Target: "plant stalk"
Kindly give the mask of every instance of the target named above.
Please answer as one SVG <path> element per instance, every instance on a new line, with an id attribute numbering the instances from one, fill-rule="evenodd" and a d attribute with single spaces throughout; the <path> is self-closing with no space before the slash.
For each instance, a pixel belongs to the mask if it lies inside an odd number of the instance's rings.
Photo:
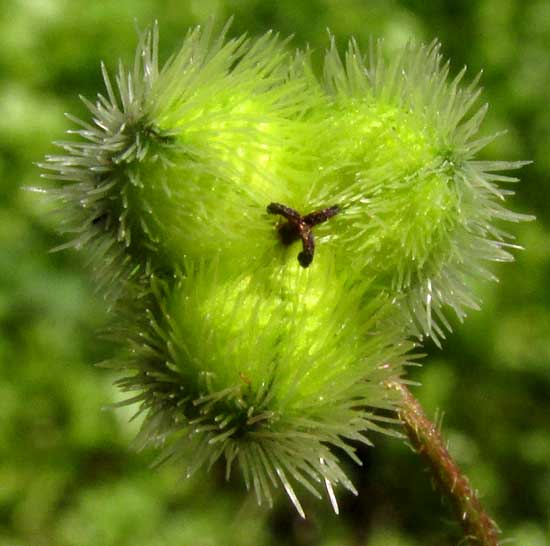
<path id="1" fill-rule="evenodd" d="M 465 533 L 465 537 L 472 546 L 498 546 L 498 536 L 500 532 L 495 522 L 491 519 L 483 508 L 475 491 L 448 451 L 439 430 L 426 416 L 419 402 L 405 385 L 394 381 L 388 383 L 388 387 L 399 392 L 402 402 L 398 413 L 413 449 L 425 459 L 435 480 L 443 494 L 451 501 L 457 518 Z"/>

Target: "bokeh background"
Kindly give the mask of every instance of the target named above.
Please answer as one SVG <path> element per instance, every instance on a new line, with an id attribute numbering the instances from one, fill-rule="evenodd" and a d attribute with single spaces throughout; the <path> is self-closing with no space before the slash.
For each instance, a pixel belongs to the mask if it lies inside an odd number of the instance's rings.
<path id="1" fill-rule="evenodd" d="M 374 449 L 360 449 L 364 468 L 348 468 L 360 490 L 359 497 L 341 496 L 342 515 L 334 516 L 325 502 L 306 499 L 307 520 L 302 522 L 282 498 L 271 511 L 257 507 L 238 481 L 226 483 L 216 470 L 185 481 L 180 468 L 169 464 L 155 471 L 148 467 L 155 453 L 133 451 L 130 443 L 139 423 L 128 421 L 132 411 L 103 409 L 120 398 L 109 372 L 92 366 L 114 352 L 97 333 L 107 322 L 107 303 L 96 296 L 84 255 L 73 252 L 49 253 L 60 242 L 51 209 L 40 197 L 21 188 L 39 184 L 39 169 L 35 166 L 71 126 L 63 112 L 87 116 L 78 94 L 93 98 L 102 88 L 99 65 L 101 59 L 112 69 L 119 57 L 130 62 L 137 40 L 136 30 L 158 19 L 161 31 L 161 53 L 165 59 L 180 43 L 187 28 L 214 16 L 221 23 L 234 14 L 230 33 L 258 35 L 271 28 L 293 37 L 294 47 L 312 46 L 319 60 L 327 44 L 327 26 L 342 46 L 353 34 L 366 49 L 370 37 L 382 37 L 391 51 L 411 40 L 427 42 L 439 37 L 456 73 L 465 64 L 470 78 L 483 68 L 484 99 L 491 104 L 484 133 L 509 130 L 482 153 L 488 159 L 535 160 L 519 172 L 522 179 L 510 204 L 516 211 L 535 214 L 538 221 L 512 227 L 520 245 L 525 247 L 514 263 L 494 266 L 501 283 L 479 285 L 484 307 L 456 326 L 441 351 L 429 345 L 423 367 L 412 369 L 409 376 L 423 384 L 414 390 L 432 417 L 441 418 L 450 449 L 481 495 L 483 502 L 502 527 L 503 537 L 518 546 L 550 546 L 550 2 L 546 0 L 465 0 L 461 2 L 409 0 L 188 0 L 119 0 L 115 2 L 80 0 L 3 0 L 0 15 L 0 546 L 282 546 L 441 546 L 458 544 L 462 537 L 448 506 L 433 488 L 422 461 L 403 443 L 380 435 Z"/>

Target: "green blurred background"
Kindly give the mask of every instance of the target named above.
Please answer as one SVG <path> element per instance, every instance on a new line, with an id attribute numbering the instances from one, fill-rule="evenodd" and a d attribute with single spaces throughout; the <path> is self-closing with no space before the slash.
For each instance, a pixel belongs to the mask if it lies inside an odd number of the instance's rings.
<path id="1" fill-rule="evenodd" d="M 360 449 L 364 468 L 348 468 L 360 490 L 359 498 L 341 495 L 342 515 L 332 515 L 327 503 L 306 498 L 307 521 L 301 521 L 282 498 L 272 511 L 259 508 L 237 480 L 227 484 L 216 470 L 189 480 L 181 479 L 181 468 L 170 464 L 151 471 L 152 452 L 135 453 L 130 445 L 138 423 L 127 421 L 132 412 L 101 409 L 119 398 L 109 372 L 91 366 L 114 352 L 96 333 L 107 324 L 106 303 L 96 296 L 82 253 L 47 253 L 60 242 L 51 208 L 36 195 L 21 189 L 39 183 L 39 169 L 32 164 L 55 150 L 51 143 L 71 127 L 63 112 L 87 116 L 77 94 L 93 98 L 102 88 L 99 65 L 101 59 L 112 69 L 119 57 L 130 62 L 136 43 L 136 31 L 158 18 L 161 31 L 161 52 L 164 58 L 178 46 L 187 28 L 215 15 L 220 24 L 234 14 L 231 34 L 261 34 L 272 27 L 284 36 L 292 34 L 295 47 L 312 46 L 319 58 L 327 43 L 327 26 L 343 46 L 353 34 L 366 49 L 370 36 L 383 37 L 391 50 L 411 40 L 428 42 L 438 37 L 456 72 L 466 63 L 470 78 L 483 68 L 484 99 L 491 104 L 484 132 L 509 131 L 482 154 L 491 159 L 531 159 L 535 162 L 521 170 L 522 181 L 511 204 L 516 211 L 537 214 L 537 221 L 512 228 L 525 251 L 517 254 L 517 263 L 492 267 L 502 282 L 479 286 L 485 304 L 450 336 L 441 352 L 430 345 L 424 367 L 411 369 L 410 376 L 424 385 L 414 390 L 431 416 L 444 415 L 443 426 L 450 448 L 513 545 L 550 546 L 550 26 L 549 0 L 384 1 L 338 0 L 194 0 L 186 1 L 122 0 L 115 2 L 75 0 L 2 0 L 0 24 L 0 546 L 207 546 L 212 545 L 455 546 L 462 538 L 447 505 L 433 489 L 422 462 L 402 443 L 379 435 L 374 449 Z"/>

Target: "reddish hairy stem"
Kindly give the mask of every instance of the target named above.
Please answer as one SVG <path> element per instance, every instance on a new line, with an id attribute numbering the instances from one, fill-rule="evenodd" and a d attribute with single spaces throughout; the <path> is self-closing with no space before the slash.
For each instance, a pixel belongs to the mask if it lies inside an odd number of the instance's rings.
<path id="1" fill-rule="evenodd" d="M 434 479 L 443 493 L 452 503 L 456 516 L 464 530 L 466 537 L 470 544 L 477 546 L 498 546 L 498 538 L 499 530 L 495 523 L 487 514 L 483 508 L 474 490 L 449 453 L 437 428 L 425 415 L 423 409 L 406 386 L 396 382 L 390 382 L 388 387 L 399 392 L 401 399 L 399 415 L 412 447 L 427 461 Z"/>

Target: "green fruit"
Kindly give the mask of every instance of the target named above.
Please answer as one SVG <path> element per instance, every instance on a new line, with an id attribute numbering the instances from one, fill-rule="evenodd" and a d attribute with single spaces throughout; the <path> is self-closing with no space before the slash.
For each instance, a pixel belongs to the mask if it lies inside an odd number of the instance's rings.
<path id="1" fill-rule="evenodd" d="M 157 58 L 158 38 L 156 26 L 142 37 L 132 72 L 119 67 L 115 89 L 104 68 L 107 96 L 89 104 L 94 124 L 80 122 L 82 142 L 64 143 L 65 155 L 50 156 L 45 165 L 59 182 L 50 192 L 63 201 L 64 229 L 77 234 L 68 246 L 89 247 L 95 272 L 111 299 L 118 324 L 114 332 L 128 353 L 112 364 L 127 374 L 118 383 L 123 390 L 138 392 L 127 403 L 138 402 L 145 417 L 138 443 L 164 445 L 162 458 L 188 456 L 189 445 L 195 446 L 187 473 L 225 458 L 228 476 L 235 462 L 260 501 L 272 502 L 272 488 L 281 484 L 302 515 L 303 511 L 294 488 L 297 482 L 316 495 L 323 483 L 336 510 L 335 485 L 355 490 L 338 463 L 341 452 L 359 462 L 349 441 L 370 442 L 365 434 L 374 429 L 396 435 L 390 425 L 399 400 L 387 383 L 399 380 L 415 343 L 426 334 L 438 342 L 447 323 L 443 310 L 450 306 L 460 317 L 477 304 L 468 284 L 476 276 L 490 276 L 482 265 L 485 260 L 510 260 L 508 237 L 495 222 L 529 219 L 504 208 L 505 192 L 496 183 L 514 180 L 495 172 L 519 167 L 521 163 L 478 161 L 474 156 L 490 139 L 476 137 L 486 107 L 472 111 L 479 93 L 475 83 L 461 88 L 462 71 L 450 84 L 437 45 L 407 48 L 394 60 L 386 61 L 379 46 L 366 63 L 353 41 L 342 63 L 333 43 L 326 57 L 323 81 L 316 79 L 306 55 L 289 56 L 285 43 L 269 34 L 257 40 L 216 38 L 198 28 L 189 33 L 181 50 L 160 69 Z"/>

